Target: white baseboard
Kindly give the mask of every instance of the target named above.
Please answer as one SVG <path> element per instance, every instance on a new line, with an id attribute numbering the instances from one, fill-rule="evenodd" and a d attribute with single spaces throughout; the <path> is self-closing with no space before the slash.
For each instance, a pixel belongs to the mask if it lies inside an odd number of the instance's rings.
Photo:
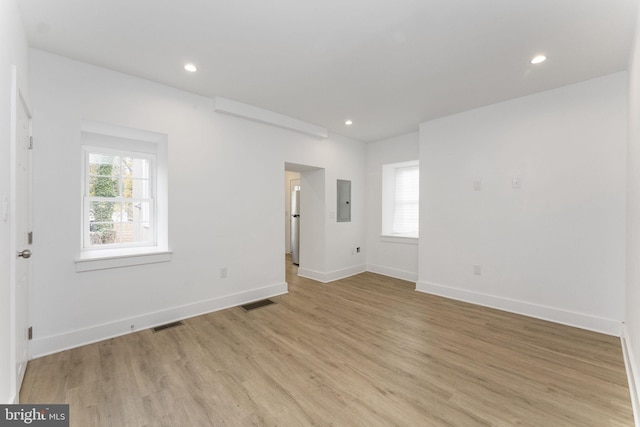
<path id="1" fill-rule="evenodd" d="M 618 321 L 564 310 L 496 296 L 479 293 L 438 284 L 420 281 L 416 285 L 416 290 L 422 292 L 493 308 L 566 325 L 620 337 L 622 332 L 622 322 Z"/>
<path id="2" fill-rule="evenodd" d="M 626 325 L 623 323 L 621 341 L 624 359 L 628 380 L 632 405 L 636 427 L 640 427 L 640 397 L 638 393 L 640 392 L 639 385 L 640 387 L 640 367 L 637 363 L 637 359 L 634 354 L 630 343 L 628 331 Z"/>
<path id="3" fill-rule="evenodd" d="M 30 343 L 31 358 L 39 357 L 77 347 L 104 340 L 175 321 L 197 316 L 267 298 L 288 293 L 288 284 L 284 282 L 247 291 L 171 308 L 166 310 L 136 316 L 56 335 L 36 338 Z M 136 325 L 133 330 L 130 325 Z"/>
<path id="4" fill-rule="evenodd" d="M 300 267 L 298 270 L 298 276 L 315 280 L 323 283 L 327 283 L 348 277 L 365 272 L 366 270 L 365 265 L 358 265 L 356 266 L 350 267 L 343 269 L 330 272 L 320 272 Z"/>
<path id="5" fill-rule="evenodd" d="M 387 267 L 376 265 L 367 264 L 366 269 L 367 271 L 407 281 L 413 282 L 417 282 L 418 278 L 417 272 L 415 273 Z"/>

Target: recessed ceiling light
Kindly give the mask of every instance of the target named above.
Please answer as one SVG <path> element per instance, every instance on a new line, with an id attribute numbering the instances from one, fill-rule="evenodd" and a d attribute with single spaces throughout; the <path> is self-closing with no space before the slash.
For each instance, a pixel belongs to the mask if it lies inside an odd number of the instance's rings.
<path id="1" fill-rule="evenodd" d="M 189 63 L 184 66 L 184 69 L 190 72 L 194 72 L 198 70 L 197 69 L 195 65 Z"/>
<path id="2" fill-rule="evenodd" d="M 533 64 L 538 64 L 543 62 L 547 59 L 546 56 L 542 55 L 537 55 L 530 61 L 532 65 Z"/>
<path id="3" fill-rule="evenodd" d="M 350 126 L 348 125 L 352 125 L 353 122 L 350 120 L 346 120 L 345 123 L 345 125 Z"/>

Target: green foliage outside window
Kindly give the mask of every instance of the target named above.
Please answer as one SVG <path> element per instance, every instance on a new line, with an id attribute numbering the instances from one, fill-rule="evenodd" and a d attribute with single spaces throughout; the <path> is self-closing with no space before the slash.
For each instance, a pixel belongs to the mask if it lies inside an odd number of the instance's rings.
<path id="1" fill-rule="evenodd" d="M 98 237 L 101 243 L 112 243 L 115 237 L 115 231 L 113 225 L 113 215 L 115 207 L 115 203 L 108 201 L 97 201 L 92 204 L 93 223 L 90 228 Z M 90 196 L 101 197 L 116 197 L 118 194 L 118 180 L 113 177 L 113 164 L 97 164 L 94 172 L 96 176 L 91 177 Z"/>

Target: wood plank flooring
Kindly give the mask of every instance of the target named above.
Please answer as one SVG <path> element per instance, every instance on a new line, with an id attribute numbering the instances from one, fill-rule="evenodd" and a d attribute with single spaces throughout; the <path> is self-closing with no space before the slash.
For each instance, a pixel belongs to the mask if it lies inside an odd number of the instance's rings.
<path id="1" fill-rule="evenodd" d="M 155 333 L 147 330 L 30 361 L 20 397 L 22 403 L 69 403 L 72 426 L 366 426 L 633 426 L 633 418 L 620 341 L 616 338 L 415 292 L 414 284 L 369 273 L 327 284 L 296 277 L 297 268 L 288 263 L 289 294 L 272 299 L 278 303 L 247 312 L 238 307 L 186 320 L 182 326 Z"/>

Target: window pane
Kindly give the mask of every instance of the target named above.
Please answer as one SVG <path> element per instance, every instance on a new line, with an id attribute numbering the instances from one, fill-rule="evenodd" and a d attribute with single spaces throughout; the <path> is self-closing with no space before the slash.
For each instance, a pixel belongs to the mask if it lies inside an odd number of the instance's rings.
<path id="1" fill-rule="evenodd" d="M 96 245 L 111 244 L 116 243 L 117 236 L 116 229 L 115 225 L 111 222 L 91 222 L 90 227 L 90 245 Z"/>
<path id="2" fill-rule="evenodd" d="M 122 175 L 123 177 L 127 177 L 132 175 L 133 167 L 133 158 L 129 157 L 122 157 L 121 161 Z"/>
<path id="3" fill-rule="evenodd" d="M 91 176 L 89 179 L 89 188 L 88 195 L 98 197 L 118 197 L 118 179 L 116 178 L 105 176 Z"/>
<path id="4" fill-rule="evenodd" d="M 119 172 L 119 160 L 118 156 L 108 155 L 109 154 L 90 153 L 89 156 L 89 173 L 92 175 L 109 176 L 113 176 L 115 171 L 116 176 Z"/>
<path id="5" fill-rule="evenodd" d="M 412 166 L 410 167 L 402 167 L 396 169 L 395 190 L 395 204 L 392 231 L 395 233 L 408 234 L 406 233 L 417 234 L 419 227 L 419 166 Z"/>
<path id="6" fill-rule="evenodd" d="M 149 222 L 151 217 L 151 202 L 137 202 L 132 204 L 133 205 L 132 210 L 132 221 L 137 222 Z"/>
<path id="7" fill-rule="evenodd" d="M 121 239 L 121 243 L 138 243 L 151 242 L 150 223 L 126 222 L 121 224 L 121 232 L 120 237 Z"/>
<path id="8" fill-rule="evenodd" d="M 150 218 L 152 217 L 151 202 L 124 202 L 90 201 L 89 206 L 90 211 L 89 215 L 90 223 L 89 228 L 91 245 L 142 243 L 152 242 L 153 231 L 151 227 Z"/>
<path id="9" fill-rule="evenodd" d="M 115 160 L 117 156 L 101 153 L 89 153 L 89 163 L 92 165 L 113 165 Z"/>
<path id="10" fill-rule="evenodd" d="M 149 179 L 149 160 L 140 158 L 125 158 L 127 167 L 126 172 L 128 173 L 122 175 L 124 176 L 141 179 Z"/>
<path id="11" fill-rule="evenodd" d="M 150 181 L 146 179 L 142 179 L 132 178 L 127 177 L 123 179 L 123 192 L 122 196 L 126 198 L 133 198 L 137 199 L 146 198 L 150 198 Z"/>
<path id="12" fill-rule="evenodd" d="M 410 204 L 397 204 L 394 217 L 393 230 L 394 233 L 399 233 L 403 234 L 410 233 L 417 233 L 419 222 L 419 209 L 417 203 Z"/>
<path id="13" fill-rule="evenodd" d="M 113 222 L 118 223 L 128 221 L 128 214 L 127 209 L 131 203 L 125 203 L 119 202 L 114 204 L 114 210 L 112 214 L 112 218 Z"/>
<path id="14" fill-rule="evenodd" d="M 113 222 L 114 218 L 114 214 L 119 214 L 120 207 L 118 203 L 106 201 L 91 201 L 89 205 L 89 217 L 92 222 L 102 223 L 105 222 Z"/>
<path id="15" fill-rule="evenodd" d="M 407 201 L 412 200 L 414 201 L 419 199 L 419 171 L 417 167 L 406 168 L 398 168 L 396 172 L 396 201 Z"/>

